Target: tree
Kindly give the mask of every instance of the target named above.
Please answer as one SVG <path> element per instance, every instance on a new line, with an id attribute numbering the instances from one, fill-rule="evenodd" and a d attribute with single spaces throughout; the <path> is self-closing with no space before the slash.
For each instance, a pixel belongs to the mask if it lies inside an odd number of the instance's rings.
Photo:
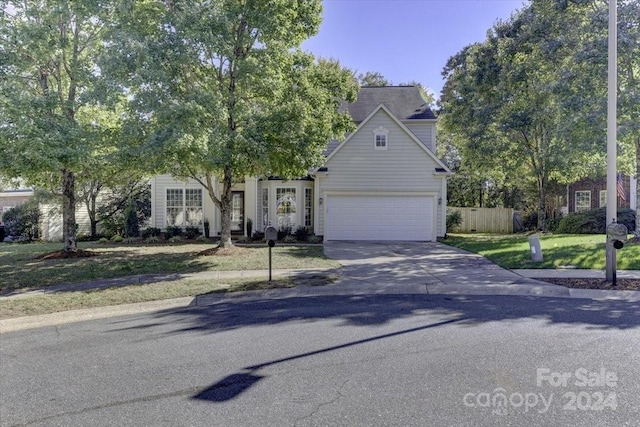
<path id="1" fill-rule="evenodd" d="M 365 73 L 360 73 L 357 77 L 358 83 L 362 86 L 389 86 L 393 84 L 388 80 L 379 72 L 373 72 L 369 71 Z"/>
<path id="2" fill-rule="evenodd" d="M 76 199 L 76 177 L 83 169 L 97 148 L 94 142 L 99 131 L 91 107 L 96 83 L 100 78 L 100 72 L 95 66 L 94 59 L 103 47 L 102 37 L 112 10 L 107 2 L 98 0 L 76 1 L 35 0 L 13 1 L 0 0 L 0 124 L 0 143 L 4 149 L 0 160 L 0 169 L 6 178 L 23 178 L 27 185 L 48 189 L 62 196 L 64 251 L 68 254 L 77 250 L 75 213 Z"/>
<path id="3" fill-rule="evenodd" d="M 276 0 L 267 2 L 259 0 L 192 1 L 177 0 L 169 2 L 126 2 L 120 10 L 123 25 L 118 28 L 102 67 L 117 74 L 131 101 L 129 120 L 143 142 L 138 148 L 162 169 L 178 177 L 190 177 L 201 183 L 221 213 L 221 247 L 231 247 L 231 188 L 247 175 L 294 178 L 306 175 L 309 169 L 322 164 L 322 152 L 330 138 L 341 138 L 354 127 L 348 115 L 338 110 L 342 101 L 354 101 L 357 89 L 351 73 L 332 60 L 316 60 L 299 49 L 301 42 L 317 32 L 321 18 L 321 0 Z M 223 186 L 220 192 L 217 188 L 218 179 Z"/>
<path id="4" fill-rule="evenodd" d="M 508 21 L 496 23 L 485 42 L 467 47 L 449 60 L 443 72 L 447 80 L 440 100 L 443 111 L 441 123 L 448 132 L 456 133 L 464 141 L 460 147 L 463 157 L 472 158 L 475 166 L 488 171 L 497 166 L 508 175 L 525 177 L 535 183 L 538 194 L 539 228 L 545 229 L 546 191 L 551 182 L 567 183 L 605 168 L 604 138 L 606 102 L 606 48 L 602 51 L 602 36 L 607 31 L 595 17 L 597 2 L 555 2 L 533 0 L 530 5 Z"/>

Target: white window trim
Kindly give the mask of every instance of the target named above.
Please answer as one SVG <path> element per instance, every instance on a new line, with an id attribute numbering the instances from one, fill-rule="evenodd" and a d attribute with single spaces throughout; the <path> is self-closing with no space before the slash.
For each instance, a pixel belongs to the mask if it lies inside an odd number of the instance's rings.
<path id="1" fill-rule="evenodd" d="M 373 130 L 373 142 L 374 150 L 379 151 L 385 151 L 388 149 L 389 141 L 388 135 L 390 131 L 382 126 L 380 126 Z M 380 146 L 377 144 L 378 140 L 378 137 L 384 137 L 384 146 Z"/>
<path id="2" fill-rule="evenodd" d="M 313 188 L 305 187 L 304 190 L 304 218 L 303 222 L 305 227 L 311 230 L 313 229 Z"/>
<path id="3" fill-rule="evenodd" d="M 574 198 L 575 203 L 575 207 L 574 208 L 575 212 L 583 212 L 591 210 L 591 191 L 589 190 L 578 190 L 580 191 L 575 191 Z M 578 203 L 578 199 L 579 201 L 578 194 L 580 193 L 584 193 L 588 195 L 588 199 L 589 201 L 588 206 L 579 208 Z"/>
<path id="4" fill-rule="evenodd" d="M 599 190 L 599 207 L 606 207 L 607 191 L 608 190 Z"/>
<path id="5" fill-rule="evenodd" d="M 200 192 L 200 199 L 201 203 L 200 208 L 202 212 L 202 219 L 199 225 L 195 226 L 202 228 L 206 217 L 204 208 L 205 203 L 203 190 L 201 188 L 181 187 L 168 187 L 165 189 L 164 210 L 164 223 L 163 228 L 169 226 L 176 226 L 184 228 L 188 226 L 186 222 L 187 214 L 187 190 L 195 190 Z M 167 220 L 168 198 L 169 191 L 175 191 L 176 189 L 182 193 L 182 224 L 168 224 Z"/>
<path id="6" fill-rule="evenodd" d="M 261 195 L 261 207 L 262 229 L 264 229 L 270 225 L 269 214 L 269 187 L 264 187 L 266 188 L 262 188 Z"/>

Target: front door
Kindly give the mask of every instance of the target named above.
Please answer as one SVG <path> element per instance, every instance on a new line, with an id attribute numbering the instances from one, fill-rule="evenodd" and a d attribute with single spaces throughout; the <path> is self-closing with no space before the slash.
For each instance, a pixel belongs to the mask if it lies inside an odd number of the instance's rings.
<path id="1" fill-rule="evenodd" d="M 234 191 L 232 194 L 231 227 L 231 232 L 235 234 L 244 234 L 244 191 Z"/>

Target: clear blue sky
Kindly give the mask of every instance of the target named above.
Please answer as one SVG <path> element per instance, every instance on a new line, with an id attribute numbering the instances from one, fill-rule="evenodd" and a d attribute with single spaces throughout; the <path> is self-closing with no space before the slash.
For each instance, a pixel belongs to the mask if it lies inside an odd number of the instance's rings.
<path id="1" fill-rule="evenodd" d="M 506 19 L 525 4 L 524 0 L 324 0 L 323 22 L 317 35 L 303 43 L 303 49 L 319 57 L 339 59 L 341 65 L 359 73 L 377 71 L 394 84 L 417 81 L 430 90 L 438 97 L 443 84 L 441 72 L 448 59 L 467 45 L 485 40 L 487 31 L 499 19 Z"/>

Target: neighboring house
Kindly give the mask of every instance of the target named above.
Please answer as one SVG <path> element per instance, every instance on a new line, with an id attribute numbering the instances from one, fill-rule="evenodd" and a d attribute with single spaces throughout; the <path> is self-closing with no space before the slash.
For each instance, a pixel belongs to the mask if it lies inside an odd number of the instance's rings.
<path id="1" fill-rule="evenodd" d="M 606 177 L 595 179 L 587 178 L 567 186 L 568 212 L 572 213 L 592 210 L 606 206 L 607 200 L 607 181 Z M 629 208 L 635 210 L 637 206 L 637 178 L 622 175 L 619 179 L 621 186 L 623 197 L 616 196 L 618 208 Z"/>
<path id="2" fill-rule="evenodd" d="M 46 204 L 40 203 L 40 209 L 42 214 L 40 221 L 40 238 L 43 240 L 55 241 L 62 240 L 62 216 L 59 208 L 54 204 Z M 34 189 L 24 188 L 17 189 L 6 189 L 0 192 L 0 223 L 2 218 L 3 213 L 30 200 L 34 197 Z M 87 209 L 84 205 L 79 204 L 76 209 L 76 218 L 79 234 L 89 234 L 90 228 L 90 223 Z"/>
<path id="3" fill-rule="evenodd" d="M 22 188 L 17 189 L 7 189 L 0 191 L 0 220 L 3 213 L 9 210 L 30 200 L 34 196 L 34 192 L 32 189 Z"/>
<path id="4" fill-rule="evenodd" d="M 285 181 L 271 177 L 249 177 L 233 188 L 233 202 L 232 223 L 234 232 L 246 235 L 246 221 L 251 218 L 254 230 L 261 231 L 268 226 L 297 228 L 302 226 L 327 240 L 383 240 L 434 241 L 445 234 L 447 177 L 452 173 L 436 156 L 436 118 L 416 87 L 411 86 L 361 87 L 357 101 L 345 106 L 358 128 L 342 142 L 330 141 L 327 146 L 325 164 L 302 179 Z M 220 213 L 201 186 L 195 180 L 179 181 L 166 174 L 152 178 L 152 226 L 164 229 L 168 226 L 202 226 L 204 219 L 209 220 L 212 236 L 220 232 Z"/>

